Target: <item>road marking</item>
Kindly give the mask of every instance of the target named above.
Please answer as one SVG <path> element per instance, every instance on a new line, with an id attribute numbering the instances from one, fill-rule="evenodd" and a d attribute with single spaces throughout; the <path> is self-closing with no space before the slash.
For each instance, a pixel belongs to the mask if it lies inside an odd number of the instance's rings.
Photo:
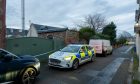
<path id="1" fill-rule="evenodd" d="M 51 51 L 40 54 L 36 55 L 33 56 L 36 57 L 37 57 L 48 54 L 55 51 L 56 50 L 53 50 Z"/>
<path id="2" fill-rule="evenodd" d="M 124 53 L 127 53 L 134 47 L 132 46 L 128 48 Z"/>
<path id="3" fill-rule="evenodd" d="M 0 83 L 1 84 L 9 84 L 13 83 L 13 81 L 9 81 L 9 82 Z"/>
<path id="4" fill-rule="evenodd" d="M 81 73 L 84 75 L 91 76 L 92 77 L 96 77 L 100 71 L 97 71 L 88 69 L 83 72 Z"/>
<path id="5" fill-rule="evenodd" d="M 98 74 L 96 77 L 91 80 L 88 84 L 109 84 L 113 78 L 119 68 L 124 60 L 126 59 L 124 58 L 118 58 L 116 59 L 110 64 L 99 73 Z"/>

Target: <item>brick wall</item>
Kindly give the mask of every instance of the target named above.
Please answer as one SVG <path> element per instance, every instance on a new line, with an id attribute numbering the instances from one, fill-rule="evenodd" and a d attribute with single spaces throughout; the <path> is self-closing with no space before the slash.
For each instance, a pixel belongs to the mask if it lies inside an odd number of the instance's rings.
<path id="1" fill-rule="evenodd" d="M 6 22 L 5 24 L 5 18 L 6 14 L 5 16 L 6 10 L 6 0 L 0 0 L 0 48 L 4 48 L 5 46 L 5 37 L 6 31 L 5 33 L 6 29 L 6 24 L 5 26 Z"/>
<path id="2" fill-rule="evenodd" d="M 60 39 L 65 41 L 65 44 L 78 43 L 79 41 L 79 32 L 73 31 L 71 31 L 67 30 L 69 31 L 59 32 L 45 33 L 41 33 L 40 32 L 39 37 L 44 38 L 46 38 L 50 35 L 54 37 L 52 38 L 55 38 Z"/>
<path id="3" fill-rule="evenodd" d="M 71 30 L 70 30 L 66 32 L 66 39 L 65 40 L 66 44 L 77 43 L 79 43 L 79 32 Z"/>

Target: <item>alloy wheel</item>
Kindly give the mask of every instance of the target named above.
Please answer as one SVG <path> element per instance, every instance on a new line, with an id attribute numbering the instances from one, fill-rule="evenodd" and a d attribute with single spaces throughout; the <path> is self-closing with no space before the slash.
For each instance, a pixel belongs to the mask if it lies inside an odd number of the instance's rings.
<path id="1" fill-rule="evenodd" d="M 32 84 L 33 83 L 35 78 L 36 78 L 36 73 L 35 69 L 31 68 L 28 68 L 23 74 L 22 79 L 22 83 L 25 84 Z"/>

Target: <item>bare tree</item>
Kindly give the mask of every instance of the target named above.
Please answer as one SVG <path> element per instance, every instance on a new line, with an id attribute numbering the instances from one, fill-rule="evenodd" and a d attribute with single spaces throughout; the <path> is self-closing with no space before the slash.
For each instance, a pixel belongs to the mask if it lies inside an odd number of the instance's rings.
<path id="1" fill-rule="evenodd" d="M 100 14 L 96 14 L 94 15 L 89 15 L 85 17 L 85 25 L 91 28 L 96 32 L 98 32 L 102 31 L 103 27 L 106 25 L 106 21 L 105 17 Z"/>

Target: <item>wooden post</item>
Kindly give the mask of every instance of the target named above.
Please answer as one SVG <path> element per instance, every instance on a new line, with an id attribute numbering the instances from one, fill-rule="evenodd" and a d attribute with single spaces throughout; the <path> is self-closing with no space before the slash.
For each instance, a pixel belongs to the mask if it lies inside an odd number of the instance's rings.
<path id="1" fill-rule="evenodd" d="M 6 28 L 6 0 L 0 0 L 0 48 L 4 48 L 5 46 L 5 42 Z"/>

